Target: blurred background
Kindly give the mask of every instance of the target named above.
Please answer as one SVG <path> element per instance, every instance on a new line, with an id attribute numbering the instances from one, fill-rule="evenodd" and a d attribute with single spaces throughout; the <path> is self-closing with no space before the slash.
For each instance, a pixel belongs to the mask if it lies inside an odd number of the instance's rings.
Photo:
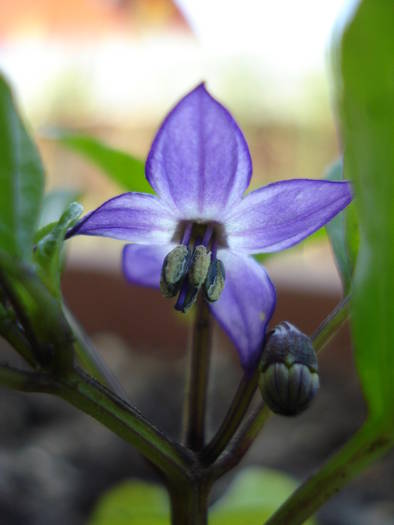
<path id="1" fill-rule="evenodd" d="M 86 134 L 144 160 L 159 123 L 177 100 L 201 81 L 234 114 L 248 141 L 254 165 L 253 188 L 274 180 L 290 178 L 319 178 L 340 153 L 329 76 L 329 45 L 335 22 L 341 24 L 352 3 L 345 0 L 275 0 L 225 0 L 13 0 L 0 0 L 0 70 L 12 84 L 20 107 L 35 136 L 47 171 L 47 190 L 65 188 L 77 191 L 87 210 L 121 191 L 99 169 L 55 141 L 55 130 L 66 129 Z M 25 396 L 2 391 L 0 399 L 0 525 L 85 524 L 100 495 L 120 480 L 130 477 L 155 478 L 152 472 L 135 453 L 99 425 L 56 400 L 42 396 Z M 75 238 L 70 245 L 63 287 L 67 301 L 136 405 L 172 435 L 177 435 L 181 413 L 185 347 L 190 320 L 174 313 L 157 292 L 126 285 L 120 273 L 120 243 L 106 239 Z M 365 410 L 352 360 L 349 338 L 346 327 L 321 357 L 322 391 L 312 409 L 294 421 L 274 417 L 246 461 L 279 468 L 302 480 L 359 426 Z M 318 235 L 310 242 L 265 261 L 278 290 L 278 307 L 273 322 L 288 319 L 310 334 L 341 296 L 341 285 L 325 235 Z M 394 469 L 392 460 L 372 468 L 324 507 L 319 516 L 321 524 L 391 524 L 394 505 L 390 483 Z M 209 421 L 212 432 L 220 421 L 241 373 L 234 350 L 217 328 L 211 394 L 213 406 Z M 225 484 L 218 485 L 214 498 L 219 496 Z M 10 349 L 4 347 L 5 356 L 11 356 Z"/>

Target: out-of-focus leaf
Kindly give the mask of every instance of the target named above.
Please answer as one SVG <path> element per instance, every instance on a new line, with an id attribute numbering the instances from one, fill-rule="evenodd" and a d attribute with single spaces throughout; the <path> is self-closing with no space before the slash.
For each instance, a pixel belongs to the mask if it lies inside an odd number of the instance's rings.
<path id="1" fill-rule="evenodd" d="M 61 258 L 62 251 L 65 235 L 68 229 L 75 224 L 84 209 L 79 203 L 73 202 L 67 208 L 56 225 L 36 244 L 34 255 L 34 260 L 37 264 L 41 278 L 53 295 L 60 297 Z"/>
<path id="2" fill-rule="evenodd" d="M 355 16 L 343 34 L 339 63 L 341 78 L 339 87 L 346 174 L 353 180 L 361 234 L 360 251 L 353 284 L 352 317 L 352 328 L 355 344 L 357 366 L 369 407 L 370 417 L 382 419 L 393 426 L 394 383 L 393 379 L 394 361 L 394 162 L 394 35 L 392 23 L 393 5 L 390 0 L 365 0 L 360 4 Z"/>
<path id="3" fill-rule="evenodd" d="M 38 227 L 41 229 L 51 223 L 54 223 L 58 221 L 66 209 L 68 205 L 80 198 L 81 192 L 71 189 L 56 189 L 45 194 L 44 198 Z"/>
<path id="4" fill-rule="evenodd" d="M 108 146 L 96 139 L 87 135 L 62 131 L 51 132 L 50 137 L 54 138 L 62 145 L 75 152 L 79 153 L 98 167 L 111 179 L 117 183 L 126 191 L 133 191 L 149 193 L 155 193 L 145 177 L 144 166 L 144 162 L 120 150 Z"/>
<path id="5" fill-rule="evenodd" d="M 353 181 L 360 232 L 360 246 L 353 280 L 351 318 L 357 368 L 369 409 L 367 419 L 359 431 L 282 505 L 266 525 L 276 525 L 284 523 L 301 524 L 333 495 L 362 470 L 390 449 L 394 443 L 394 426 L 393 411 L 394 389 L 393 373 L 394 367 L 394 199 L 394 77 L 393 73 L 394 35 L 392 24 L 393 5 L 391 0 L 364 0 L 359 3 L 349 24 L 344 30 L 334 51 L 336 71 L 338 106 L 340 110 L 342 138 L 344 149 L 345 178 Z"/>
<path id="6" fill-rule="evenodd" d="M 257 467 L 245 469 L 238 475 L 224 496 L 209 510 L 209 525 L 253 525 L 263 523 L 297 486 L 295 481 L 281 472 Z M 99 502 L 90 520 L 88 525 L 170 525 L 170 514 L 168 497 L 166 491 L 161 487 L 137 481 L 128 481 L 109 491 Z M 310 520 L 304 523 L 311 525 L 316 522 Z"/>
<path id="7" fill-rule="evenodd" d="M 296 489 L 297 484 L 293 479 L 281 472 L 269 469 L 257 467 L 250 467 L 243 470 L 235 479 L 229 489 L 221 499 L 212 507 L 209 524 L 214 525 L 252 525 L 264 523 L 269 517 L 286 499 Z M 311 525 L 316 522 L 309 520 L 304 523 Z"/>
<path id="8" fill-rule="evenodd" d="M 38 220 L 43 193 L 44 179 L 44 173 L 38 152 L 33 142 L 28 134 L 16 109 L 11 92 L 4 78 L 0 74 L 0 247 L 12 255 L 26 260 L 31 259 L 34 233 Z"/>
<path id="9" fill-rule="evenodd" d="M 337 265 L 342 281 L 345 293 L 346 295 L 350 291 L 355 264 L 358 251 L 359 241 L 359 233 L 356 213 L 353 201 L 348 207 L 330 221 L 326 226 L 326 230 L 331 243 Z M 343 165 L 342 160 L 338 160 L 329 168 L 325 178 L 334 181 L 343 180 Z"/>
<path id="10" fill-rule="evenodd" d="M 170 514 L 168 498 L 166 492 L 163 488 L 143 482 L 131 481 L 123 483 L 110 491 L 101 498 L 89 522 L 89 525 L 170 525 Z"/>

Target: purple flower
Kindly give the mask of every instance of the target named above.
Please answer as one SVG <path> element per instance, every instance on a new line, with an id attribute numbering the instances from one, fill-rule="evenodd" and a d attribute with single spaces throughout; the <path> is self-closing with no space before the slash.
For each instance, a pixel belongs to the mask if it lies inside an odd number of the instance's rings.
<path id="1" fill-rule="evenodd" d="M 208 299 L 213 314 L 235 344 L 244 368 L 253 367 L 259 357 L 267 325 L 274 311 L 276 297 L 275 289 L 264 268 L 249 255 L 283 250 L 299 242 L 325 224 L 350 203 L 352 197 L 349 183 L 299 179 L 273 183 L 243 196 L 249 184 L 252 172 L 252 162 L 245 138 L 231 114 L 207 92 L 204 85 L 200 84 L 182 99 L 166 117 L 155 138 L 146 162 L 146 176 L 157 195 L 126 193 L 113 198 L 83 218 L 71 231 L 68 236 L 77 234 L 106 236 L 131 242 L 123 249 L 123 270 L 128 281 L 146 286 L 160 287 L 166 296 L 178 296 L 176 308 L 185 311 L 191 306 L 200 292 Z"/>

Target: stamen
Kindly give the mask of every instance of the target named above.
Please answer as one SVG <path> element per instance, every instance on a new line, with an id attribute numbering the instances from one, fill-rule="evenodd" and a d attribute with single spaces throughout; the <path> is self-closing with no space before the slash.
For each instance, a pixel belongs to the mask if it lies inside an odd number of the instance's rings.
<path id="1" fill-rule="evenodd" d="M 213 232 L 213 226 L 210 224 L 208 224 L 203 237 L 202 244 L 206 247 L 207 247 L 211 239 Z"/>
<path id="2" fill-rule="evenodd" d="M 193 225 L 194 224 L 190 222 L 186 224 L 183 235 L 181 243 L 184 245 L 188 245 L 190 241 L 192 232 Z"/>
<path id="3" fill-rule="evenodd" d="M 217 242 L 215 238 L 212 243 L 211 252 L 211 257 L 212 261 L 216 260 L 217 256 Z"/>
<path id="4" fill-rule="evenodd" d="M 202 288 L 206 301 L 213 302 L 219 298 L 224 286 L 225 274 L 223 264 L 217 257 L 218 242 L 214 225 L 191 221 L 184 224 L 183 233 L 180 244 L 167 255 L 163 263 L 160 286 L 164 296 L 173 297 L 178 294 L 175 309 L 186 313 L 195 302 Z"/>
<path id="5" fill-rule="evenodd" d="M 187 294 L 188 289 L 189 285 L 187 277 L 183 283 L 176 302 L 175 306 L 175 310 L 184 312 L 184 305 Z"/>

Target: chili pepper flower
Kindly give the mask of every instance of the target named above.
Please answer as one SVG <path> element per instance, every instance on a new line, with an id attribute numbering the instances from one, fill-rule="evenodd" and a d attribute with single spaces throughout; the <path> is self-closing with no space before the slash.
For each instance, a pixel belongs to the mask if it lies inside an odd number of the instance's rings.
<path id="1" fill-rule="evenodd" d="M 252 175 L 252 163 L 248 147 L 242 132 L 229 112 L 207 92 L 204 84 L 200 84 L 180 101 L 166 117 L 154 140 L 146 162 L 146 177 L 157 194 L 124 193 L 109 200 L 87 215 L 69 232 L 68 237 L 78 234 L 110 237 L 130 242 L 123 249 L 123 270 L 127 280 L 145 286 L 160 287 L 166 297 L 178 296 L 175 308 L 186 312 L 201 292 L 208 301 L 213 314 L 235 344 L 244 369 L 252 369 L 259 357 L 267 325 L 273 313 L 276 299 L 275 289 L 266 271 L 251 255 L 259 253 L 283 250 L 301 241 L 325 224 L 350 203 L 352 198 L 350 183 L 300 179 L 275 182 L 244 195 Z"/>

